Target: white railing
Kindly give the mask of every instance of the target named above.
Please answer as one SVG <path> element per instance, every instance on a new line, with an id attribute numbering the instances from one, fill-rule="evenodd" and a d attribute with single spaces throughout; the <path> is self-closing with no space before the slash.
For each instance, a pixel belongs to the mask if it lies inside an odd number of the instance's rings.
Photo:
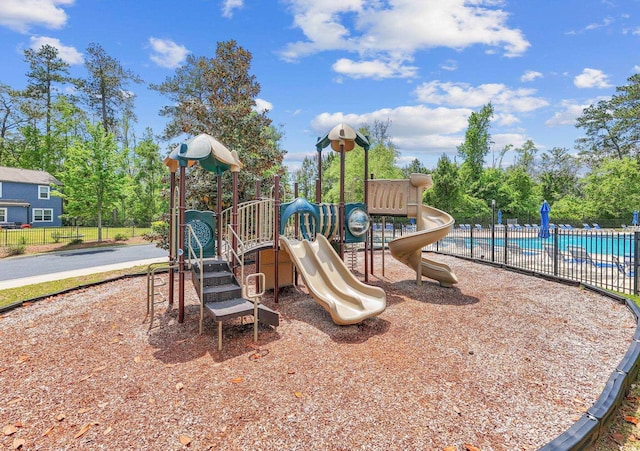
<path id="1" fill-rule="evenodd" d="M 245 253 L 257 248 L 265 246 L 272 243 L 275 235 L 274 228 L 275 202 L 271 199 L 262 199 L 250 201 L 243 203 L 238 206 L 237 220 L 237 232 L 232 235 L 227 234 L 227 239 L 224 244 L 225 248 L 220 250 L 222 254 L 226 254 L 228 249 L 231 245 L 231 238 L 235 235 L 238 242 L 242 242 Z M 232 209 L 228 208 L 221 213 L 220 224 L 223 230 L 232 225 Z"/>

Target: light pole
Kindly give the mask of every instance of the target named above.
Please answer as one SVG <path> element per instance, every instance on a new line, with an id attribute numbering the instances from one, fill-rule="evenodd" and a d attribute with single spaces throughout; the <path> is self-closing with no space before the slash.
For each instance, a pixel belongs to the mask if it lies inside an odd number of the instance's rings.
<path id="1" fill-rule="evenodd" d="M 491 234 L 491 261 L 495 263 L 495 209 L 496 203 L 495 198 L 491 200 L 492 213 Z"/>

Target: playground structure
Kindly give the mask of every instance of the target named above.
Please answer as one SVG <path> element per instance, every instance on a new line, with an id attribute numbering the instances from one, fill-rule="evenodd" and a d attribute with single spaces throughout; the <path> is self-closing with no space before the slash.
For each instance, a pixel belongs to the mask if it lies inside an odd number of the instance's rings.
<path id="1" fill-rule="evenodd" d="M 316 183 L 316 205 L 300 198 L 281 204 L 279 176 L 274 179 L 273 198 L 262 198 L 258 182 L 255 200 L 238 204 L 237 176 L 243 165 L 236 154 L 208 135 L 199 135 L 176 147 L 165 161 L 171 173 L 169 272 L 168 308 L 172 309 L 175 288 L 174 273 L 178 271 L 178 322 L 184 321 L 185 272 L 191 271 L 193 283 L 200 299 L 200 332 L 205 314 L 211 315 L 218 324 L 218 350 L 222 344 L 222 322 L 228 318 L 254 316 L 254 337 L 257 341 L 257 322 L 278 327 L 279 314 L 259 302 L 266 289 L 273 289 L 275 304 L 281 287 L 295 284 L 299 274 L 317 303 L 327 311 L 335 323 L 342 325 L 359 323 L 365 319 L 382 313 L 386 307 L 386 295 L 381 289 L 366 284 L 369 274 L 373 274 L 373 232 L 370 226 L 370 215 L 416 218 L 416 232 L 390 241 L 389 247 L 393 256 L 416 271 L 417 283 L 422 283 L 422 275 L 436 280 L 443 286 L 449 287 L 458 280 L 449 267 L 422 257 L 422 248 L 444 237 L 453 225 L 453 218 L 446 213 L 422 204 L 422 192 L 431 185 L 430 175 L 413 174 L 409 180 L 368 180 L 368 156 L 365 157 L 364 203 L 344 204 L 344 154 L 358 144 L 368 152 L 368 139 L 345 124 L 339 124 L 316 143 L 320 162 L 322 148 L 329 146 L 341 154 L 340 201 L 338 205 L 321 203 L 321 168 Z M 186 168 L 196 163 L 217 175 L 217 212 L 185 211 L 185 180 Z M 344 244 L 360 243 L 364 246 L 365 266 L 364 283 L 358 280 L 344 262 Z M 232 173 L 232 206 L 226 210 L 221 210 L 222 174 L 229 169 Z M 157 266 L 149 270 L 147 304 L 153 326 Z M 255 255 L 256 272 L 245 277 L 245 260 L 249 254 Z M 249 289 L 254 280 L 257 286 L 254 290 Z M 179 187 L 175 182 L 179 172 Z"/>

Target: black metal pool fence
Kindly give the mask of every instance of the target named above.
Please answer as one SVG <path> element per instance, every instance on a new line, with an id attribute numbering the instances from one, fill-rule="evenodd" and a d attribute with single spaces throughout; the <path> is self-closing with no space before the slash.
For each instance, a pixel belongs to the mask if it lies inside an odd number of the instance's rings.
<path id="1" fill-rule="evenodd" d="M 492 263 L 501 266 L 524 270 L 536 274 L 547 275 L 599 287 L 616 292 L 639 295 L 638 272 L 640 249 L 640 228 L 627 228 L 622 231 L 611 229 L 571 229 L 558 227 L 551 229 L 548 238 L 540 238 L 538 227 L 478 226 L 456 227 L 443 239 L 428 246 L 423 249 Z"/>

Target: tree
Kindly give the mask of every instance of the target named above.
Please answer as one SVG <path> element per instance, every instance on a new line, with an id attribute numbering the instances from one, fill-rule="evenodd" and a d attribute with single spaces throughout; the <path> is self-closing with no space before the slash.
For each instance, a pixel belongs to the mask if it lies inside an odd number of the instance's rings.
<path id="1" fill-rule="evenodd" d="M 18 141 L 20 137 L 19 131 L 21 127 L 27 124 L 28 118 L 22 113 L 21 108 L 22 100 L 18 92 L 6 85 L 0 83 L 0 166 L 19 167 Z"/>
<path id="2" fill-rule="evenodd" d="M 532 140 L 528 140 L 520 147 L 514 149 L 516 156 L 513 166 L 516 167 L 520 167 L 527 173 L 532 177 L 535 173 L 536 168 L 535 165 L 535 155 L 539 151 Z"/>
<path id="3" fill-rule="evenodd" d="M 298 184 L 299 195 L 309 200 L 315 200 L 315 182 L 317 178 L 317 163 L 316 159 L 306 155 L 301 164 L 301 168 L 296 171 L 294 176 L 295 180 Z"/>
<path id="4" fill-rule="evenodd" d="M 577 119 L 576 127 L 585 129 L 586 136 L 577 139 L 576 144 L 582 159 L 590 166 L 597 165 L 602 159 L 610 157 L 621 158 L 629 152 L 628 146 L 624 143 L 624 138 L 621 128 L 622 124 L 615 116 L 615 102 L 612 100 L 601 100 L 597 104 L 589 106 L 583 110 L 583 114 Z"/>
<path id="5" fill-rule="evenodd" d="M 583 160 L 591 166 L 596 166 L 599 162 L 611 157 L 619 159 L 628 156 L 640 157 L 640 74 L 635 74 L 628 79 L 629 84 L 616 88 L 617 94 L 606 100 L 602 100 L 584 109 L 582 115 L 577 119 L 576 127 L 584 129 L 586 136 L 579 138 L 576 143 Z"/>
<path id="6" fill-rule="evenodd" d="M 427 174 L 429 172 L 421 162 L 416 157 L 411 163 L 402 169 L 403 175 L 406 179 L 413 173 L 423 173 Z"/>
<path id="7" fill-rule="evenodd" d="M 591 173 L 586 176 L 584 186 L 584 191 L 586 203 L 585 216 L 592 218 L 618 218 L 622 216 L 627 216 L 640 205 L 640 164 L 636 158 L 625 157 L 621 159 L 615 158 L 604 159 L 599 166 L 595 167 Z"/>
<path id="8" fill-rule="evenodd" d="M 54 106 L 55 100 L 60 90 L 58 85 L 72 84 L 77 85 L 78 81 L 69 75 L 69 65 L 59 57 L 57 49 L 51 45 L 45 44 L 37 50 L 31 49 L 24 50 L 25 60 L 29 65 L 30 70 L 26 75 L 28 80 L 24 96 L 30 100 L 30 105 L 24 105 L 29 112 L 29 116 L 33 118 L 33 127 L 43 117 L 45 123 L 43 135 L 44 141 L 44 146 L 37 146 L 40 159 L 32 169 L 38 169 L 56 173 L 59 165 L 63 158 L 58 149 L 55 148 L 52 133 L 52 125 L 54 114 Z M 31 132 L 31 137 L 38 135 Z"/>
<path id="9" fill-rule="evenodd" d="M 88 135 L 85 139 L 79 139 L 69 148 L 60 177 L 64 185 L 60 194 L 66 200 L 65 211 L 65 217 L 78 217 L 97 222 L 98 230 L 98 241 L 102 241 L 102 226 L 103 214 L 115 207 L 118 201 L 123 184 L 121 169 L 121 156 L 117 149 L 115 138 L 112 133 L 106 133 L 100 124 L 86 124 Z"/>
<path id="10" fill-rule="evenodd" d="M 285 152 L 280 147 L 281 131 L 273 127 L 266 111 L 255 112 L 255 100 L 261 89 L 255 76 L 249 73 L 252 58 L 252 54 L 232 40 L 218 43 L 215 58 L 188 56 L 185 64 L 177 69 L 175 75 L 166 79 L 162 84 L 150 87 L 169 98 L 170 103 L 161 109 L 160 114 L 169 119 L 164 131 L 164 138 L 171 139 L 185 134 L 193 136 L 202 133 L 208 133 L 232 150 L 236 150 L 244 166 L 240 174 L 240 186 L 241 200 L 246 200 L 253 192 L 253 182 L 284 171 L 281 164 Z M 206 174 L 199 166 L 189 173 L 189 194 L 202 204 L 206 204 L 206 199 L 215 199 L 215 185 L 212 174 Z M 231 196 L 227 190 L 224 196 L 228 204 Z"/>
<path id="11" fill-rule="evenodd" d="M 425 193 L 425 201 L 429 204 L 435 207 L 451 213 L 460 211 L 460 205 L 462 197 L 462 192 L 459 177 L 459 173 L 457 165 L 449 159 L 447 155 L 443 154 L 438 161 L 436 168 L 432 174 L 433 184 L 432 188 Z"/>
<path id="12" fill-rule="evenodd" d="M 104 131 L 118 134 L 118 118 L 123 114 L 135 120 L 134 109 L 134 95 L 128 88 L 131 83 L 142 83 L 141 79 L 131 71 L 123 68 L 119 61 L 108 55 L 99 44 L 91 43 L 87 49 L 87 56 L 85 60 L 85 66 L 89 76 L 82 82 L 81 89 L 85 103 L 100 119 Z"/>
<path id="13" fill-rule="evenodd" d="M 547 153 L 542 154 L 538 178 L 540 185 L 542 199 L 546 200 L 553 206 L 555 202 L 567 196 L 576 195 L 578 190 L 578 173 L 580 168 L 578 160 L 570 154 L 568 149 L 555 147 Z"/>
<path id="14" fill-rule="evenodd" d="M 132 202 L 134 211 L 134 220 L 139 224 L 149 224 L 160 215 L 160 192 L 163 187 L 162 178 L 166 171 L 162 160 L 159 153 L 159 146 L 154 141 L 151 129 L 147 128 L 144 136 L 141 142 L 134 148 L 133 159 L 134 176 L 133 179 L 133 189 L 134 197 Z"/>
<path id="15" fill-rule="evenodd" d="M 491 103 L 487 103 L 479 112 L 472 112 L 468 120 L 468 127 L 465 136 L 465 141 L 457 148 L 459 156 L 464 160 L 461 166 L 462 176 L 466 179 L 467 185 L 471 190 L 475 187 L 475 182 L 479 181 L 484 165 L 486 156 L 489 152 L 492 143 L 489 129 L 494 111 Z"/>

